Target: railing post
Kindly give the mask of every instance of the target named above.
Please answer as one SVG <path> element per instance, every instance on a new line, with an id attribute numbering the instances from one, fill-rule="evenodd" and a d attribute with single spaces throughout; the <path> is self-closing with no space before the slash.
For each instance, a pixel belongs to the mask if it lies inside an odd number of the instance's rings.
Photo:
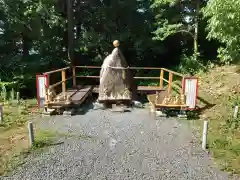
<path id="1" fill-rule="evenodd" d="M 73 87 L 76 86 L 76 67 L 72 67 L 72 73 L 73 83 Z"/>
<path id="2" fill-rule="evenodd" d="M 160 83 L 160 89 L 163 89 L 163 82 L 164 74 L 164 70 L 162 68 L 160 71 L 160 80 L 159 85 Z"/>
<path id="3" fill-rule="evenodd" d="M 65 93 L 66 91 L 66 70 L 62 70 L 61 74 L 62 78 L 62 92 Z"/>
<path id="4" fill-rule="evenodd" d="M 172 72 L 169 72 L 168 86 L 168 94 L 172 93 L 171 92 L 172 86 L 173 75 Z"/>
<path id="5" fill-rule="evenodd" d="M 3 107 L 0 103 L 0 124 L 4 123 L 3 122 Z"/>
<path id="6" fill-rule="evenodd" d="M 48 90 L 48 89 L 50 85 L 50 74 L 47 74 L 46 77 L 46 81 L 47 81 L 45 85 L 45 103 L 48 104 L 49 103 Z"/>
<path id="7" fill-rule="evenodd" d="M 184 80 L 185 80 L 183 76 L 182 78 L 181 87 L 180 94 L 184 94 Z"/>

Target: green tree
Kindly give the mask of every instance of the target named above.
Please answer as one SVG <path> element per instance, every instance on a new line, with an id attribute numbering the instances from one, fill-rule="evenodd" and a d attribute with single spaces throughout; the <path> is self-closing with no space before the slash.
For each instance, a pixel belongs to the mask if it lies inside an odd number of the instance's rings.
<path id="1" fill-rule="evenodd" d="M 209 32 L 207 38 L 210 39 L 214 39 L 219 41 L 222 45 L 218 50 L 219 55 L 218 56 L 223 63 L 227 63 L 239 61 L 240 55 L 239 48 L 240 50 L 240 38 L 239 34 L 240 28 L 239 23 L 240 25 L 240 1 L 236 0 L 230 0 L 226 1 L 220 0 L 216 0 L 212 1 L 208 1 L 207 6 L 203 9 L 203 13 L 206 18 L 208 19 L 208 24 L 207 28 Z"/>
<path id="2" fill-rule="evenodd" d="M 193 40 L 193 53 L 195 58 L 193 59 L 197 60 L 197 56 L 199 55 L 198 42 L 199 23 L 200 13 L 200 9 L 203 4 L 204 3 L 200 0 L 193 1 L 189 0 L 181 0 L 183 1 L 175 0 L 154 0 L 152 5 L 151 7 L 155 10 L 156 14 L 156 29 L 154 32 L 154 40 L 159 40 L 164 41 L 167 37 L 172 36 L 178 33 L 182 33 L 183 36 L 190 36 Z"/>

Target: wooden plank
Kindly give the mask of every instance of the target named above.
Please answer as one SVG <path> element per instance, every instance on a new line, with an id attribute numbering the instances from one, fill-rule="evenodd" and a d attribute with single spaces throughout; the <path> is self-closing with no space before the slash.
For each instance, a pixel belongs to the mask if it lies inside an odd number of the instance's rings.
<path id="1" fill-rule="evenodd" d="M 75 104 L 79 104 L 83 103 L 86 98 L 87 98 L 90 93 L 92 93 L 93 87 L 91 86 L 84 86 L 84 87 L 78 90 L 71 98 L 71 102 L 73 102 Z"/>
<path id="2" fill-rule="evenodd" d="M 142 70 L 159 70 L 162 68 L 158 67 L 129 67 L 129 69 Z"/>
<path id="3" fill-rule="evenodd" d="M 75 76 L 78 78 L 96 78 L 97 79 L 101 77 L 99 76 Z"/>
<path id="4" fill-rule="evenodd" d="M 188 105 L 173 104 L 156 104 L 155 101 L 155 94 L 151 95 L 148 95 L 147 98 L 149 102 L 153 107 L 157 108 L 161 107 L 174 108 L 186 108 L 187 106 Z"/>
<path id="5" fill-rule="evenodd" d="M 68 78 L 63 81 L 60 81 L 52 85 L 49 86 L 52 88 L 54 88 L 60 85 L 65 82 L 65 83 L 69 80 L 73 78 L 71 77 Z"/>
<path id="6" fill-rule="evenodd" d="M 155 104 L 156 107 L 167 107 L 172 108 L 170 107 L 175 108 L 184 108 L 188 106 L 186 105 L 181 105 L 167 104 Z"/>
<path id="7" fill-rule="evenodd" d="M 88 69 L 86 68 L 91 69 L 101 69 L 101 66 L 74 66 L 77 68 L 81 68 Z"/>
<path id="8" fill-rule="evenodd" d="M 61 99 L 65 97 L 63 96 L 67 95 L 69 97 L 70 96 L 71 97 L 79 90 L 77 89 L 68 89 L 67 92 L 61 92 L 61 93 L 57 95 L 55 99 Z"/>
<path id="9" fill-rule="evenodd" d="M 54 99 L 61 99 L 58 101 L 49 103 L 48 106 L 48 107 L 55 108 L 67 107 L 71 107 L 77 104 L 81 104 L 88 96 L 92 91 L 93 87 L 91 86 L 79 86 L 76 88 L 68 89 L 65 93 L 63 92 L 57 95 L 58 96 Z M 70 96 L 71 102 L 69 103 L 66 102 L 68 101 L 63 100 L 63 98 L 65 95 Z"/>
<path id="10" fill-rule="evenodd" d="M 172 85 L 173 75 L 170 71 L 169 73 L 169 77 L 168 88 L 168 93 L 170 94 L 172 89 Z"/>
<path id="11" fill-rule="evenodd" d="M 162 89 L 158 86 L 138 86 L 137 89 L 139 91 L 161 91 Z"/>
<path id="12" fill-rule="evenodd" d="M 70 69 L 70 67 L 67 67 L 59 69 L 51 71 L 49 71 L 42 74 L 46 75 L 53 74 L 53 73 L 60 72 L 64 70 Z"/>
<path id="13" fill-rule="evenodd" d="M 160 85 L 159 83 L 161 90 L 163 87 L 163 80 L 164 76 L 164 72 L 161 68 L 160 75 Z"/>
<path id="14" fill-rule="evenodd" d="M 76 86 L 76 68 L 74 67 L 72 67 L 72 72 L 73 82 L 73 86 Z"/>
<path id="15" fill-rule="evenodd" d="M 154 79 L 159 80 L 161 78 L 159 77 L 132 77 L 135 79 Z"/>
<path id="16" fill-rule="evenodd" d="M 62 81 L 62 92 L 66 92 L 66 81 L 65 83 L 66 79 L 66 72 L 64 69 L 61 73 Z"/>
<path id="17" fill-rule="evenodd" d="M 158 67 L 129 67 L 128 69 L 143 70 L 159 70 L 162 68 Z M 101 66 L 74 66 L 77 68 L 85 68 L 88 69 L 86 68 L 91 69 L 101 69 Z"/>
<path id="18" fill-rule="evenodd" d="M 147 79 L 158 80 L 161 78 L 159 77 L 132 77 L 135 79 Z M 101 77 L 99 76 L 75 76 L 78 78 L 96 78 L 97 79 Z"/>
<path id="19" fill-rule="evenodd" d="M 180 73 L 164 68 L 160 68 L 163 70 L 178 76 L 183 77 L 184 77 L 184 75 Z"/>

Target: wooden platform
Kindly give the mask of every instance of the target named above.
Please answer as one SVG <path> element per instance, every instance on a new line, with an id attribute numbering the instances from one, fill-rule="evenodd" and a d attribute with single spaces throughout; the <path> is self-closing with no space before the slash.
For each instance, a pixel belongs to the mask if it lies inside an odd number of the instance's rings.
<path id="1" fill-rule="evenodd" d="M 155 101 L 156 99 L 156 95 L 154 94 L 150 95 L 148 95 L 147 98 L 152 108 L 156 110 L 157 109 L 163 108 L 167 108 L 182 109 L 187 108 L 187 105 L 175 104 L 167 104 L 157 103 L 157 105 Z M 163 99 L 160 99 L 161 103 Z"/>
<path id="2" fill-rule="evenodd" d="M 68 107 L 68 108 L 77 106 L 83 103 L 88 96 L 92 93 L 93 87 L 94 86 L 78 86 L 67 90 L 67 92 L 63 93 L 63 92 L 57 95 L 54 102 L 52 102 L 46 105 L 50 108 L 64 108 Z M 64 96 L 66 96 L 70 97 L 70 101 L 68 103 L 65 99 L 64 101 Z M 56 99 L 60 99 L 61 100 L 56 100 Z"/>

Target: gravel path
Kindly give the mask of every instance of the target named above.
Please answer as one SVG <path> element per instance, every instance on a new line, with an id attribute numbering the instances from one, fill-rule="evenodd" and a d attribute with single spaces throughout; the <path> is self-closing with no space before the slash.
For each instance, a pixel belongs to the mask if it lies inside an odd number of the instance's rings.
<path id="1" fill-rule="evenodd" d="M 27 163 L 18 168 L 12 177 L 4 179 L 23 180 L 115 180 L 185 180 L 189 179 L 194 180 L 228 180 L 227 173 L 223 173 L 216 169 L 207 154 L 202 152 L 197 141 L 194 137 L 188 124 L 184 121 L 172 119 L 155 119 L 151 117 L 146 109 L 135 109 L 131 112 L 121 113 L 115 113 L 105 110 L 91 110 L 84 115 L 79 115 L 71 117 L 66 117 L 58 116 L 45 119 L 40 123 L 41 128 L 48 128 L 61 132 L 74 134 L 73 136 L 60 139 L 63 143 L 58 145 L 49 147 L 42 153 L 38 155 L 33 155 L 28 158 Z"/>

